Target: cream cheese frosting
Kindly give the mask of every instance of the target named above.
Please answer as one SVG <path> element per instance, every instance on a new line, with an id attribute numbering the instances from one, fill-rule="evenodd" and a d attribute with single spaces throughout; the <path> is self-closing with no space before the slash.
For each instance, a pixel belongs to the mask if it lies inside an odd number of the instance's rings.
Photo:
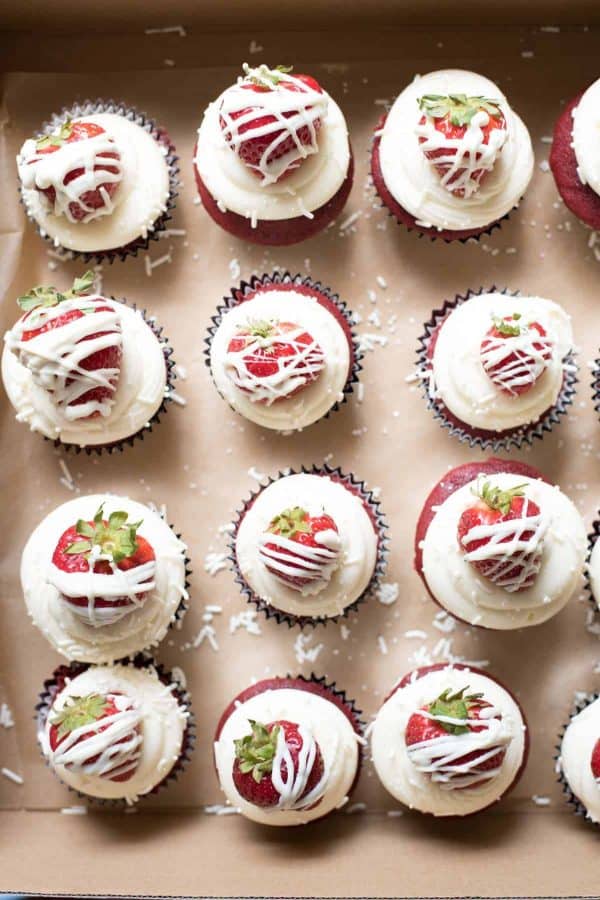
<path id="1" fill-rule="evenodd" d="M 475 428 L 498 432 L 526 425 L 536 421 L 555 404 L 561 390 L 564 376 L 564 359 L 573 349 L 573 339 L 570 316 L 556 302 L 537 297 L 514 297 L 497 292 L 474 296 L 458 305 L 448 315 L 439 330 L 432 360 L 432 377 L 429 387 L 430 396 L 441 400 L 450 412 L 461 421 Z M 493 317 L 505 318 L 516 312 L 520 313 L 524 322 L 536 321 L 544 328 L 553 347 L 551 357 L 547 362 L 545 370 L 530 389 L 520 394 L 508 394 L 496 387 L 483 367 L 480 349 L 482 340 L 492 326 Z"/>
<path id="2" fill-rule="evenodd" d="M 23 551 L 21 563 L 21 581 L 27 609 L 34 623 L 58 652 L 69 659 L 92 663 L 107 663 L 123 658 L 159 643 L 174 620 L 181 601 L 187 599 L 185 563 L 186 546 L 159 515 L 144 505 L 128 498 L 102 494 L 78 496 L 53 510 L 33 531 Z M 106 519 L 113 511 L 124 510 L 132 522 L 142 520 L 137 533 L 152 545 L 156 558 L 153 576 L 154 588 L 148 592 L 144 603 L 116 622 L 95 627 L 82 619 L 62 600 L 53 578 L 52 555 L 61 535 L 79 519 L 91 521 L 103 502 Z"/>
<path id="3" fill-rule="evenodd" d="M 495 681 L 478 672 L 448 667 L 424 674 L 420 679 L 416 677 L 404 687 L 398 689 L 382 706 L 376 716 L 371 731 L 371 752 L 376 772 L 386 790 L 396 799 L 407 806 L 437 816 L 464 816 L 484 808 L 500 798 L 511 786 L 522 764 L 525 751 L 526 727 L 519 707 L 508 692 Z M 470 693 L 483 692 L 484 699 L 501 713 L 503 728 L 510 737 L 502 764 L 493 778 L 467 789 L 447 790 L 413 765 L 404 739 L 407 725 L 412 714 L 438 697 L 449 688 L 453 693 L 467 687 Z"/>
<path id="4" fill-rule="evenodd" d="M 338 615 L 364 593 L 373 575 L 377 561 L 378 539 L 372 523 L 360 497 L 329 476 L 302 473 L 281 477 L 260 492 L 241 519 L 235 542 L 236 559 L 242 576 L 253 592 L 265 602 L 277 609 L 294 615 L 326 618 Z M 328 582 L 315 594 L 297 591 L 286 585 L 268 570 L 261 560 L 261 539 L 273 518 L 285 510 L 296 506 L 301 507 L 312 517 L 326 513 L 332 517 L 337 526 L 341 543 L 339 550 L 340 559 Z"/>
<path id="5" fill-rule="evenodd" d="M 358 737 L 348 719 L 335 704 L 316 694 L 299 689 L 284 688 L 267 690 L 237 705 L 225 723 L 214 746 L 215 760 L 221 787 L 229 802 L 244 815 L 258 823 L 278 826 L 300 825 L 321 817 L 345 804 L 356 776 L 359 759 Z M 233 766 L 235 759 L 235 740 L 251 732 L 249 719 L 266 724 L 279 720 L 292 721 L 309 729 L 320 748 L 327 778 L 323 796 L 318 805 L 310 809 L 292 809 L 262 808 L 248 802 L 239 794 L 233 780 Z"/>
<path id="6" fill-rule="evenodd" d="M 526 127 L 509 105 L 507 99 L 493 82 L 481 75 L 463 70 L 453 69 L 432 72 L 415 78 L 400 94 L 393 105 L 382 128 L 379 152 L 382 175 L 388 189 L 398 203 L 414 217 L 419 225 L 444 230 L 465 230 L 485 227 L 506 215 L 521 199 L 532 177 L 534 160 L 530 137 Z M 422 115 L 417 99 L 426 94 L 448 95 L 458 93 L 485 97 L 498 103 L 507 123 L 507 136 L 493 169 L 476 192 L 467 197 L 457 197 L 447 190 L 419 145 L 417 128 Z"/>
<path id="7" fill-rule="evenodd" d="M 566 604 L 578 586 L 583 569 L 587 540 L 583 520 L 573 503 L 555 486 L 520 475 L 499 472 L 484 479 L 505 490 L 518 484 L 526 485 L 525 495 L 538 505 L 546 520 L 542 555 L 539 572 L 532 586 L 512 594 L 481 576 L 465 558 L 457 540 L 457 528 L 462 512 L 473 504 L 477 479 L 455 491 L 438 507 L 421 544 L 423 555 L 423 572 L 431 593 L 446 610 L 468 623 L 498 630 L 514 629 L 539 624 L 556 615 Z"/>
<path id="8" fill-rule="evenodd" d="M 226 91 L 207 107 L 198 134 L 198 139 L 194 162 L 200 177 L 222 211 L 230 211 L 249 219 L 254 225 L 261 220 L 283 220 L 301 216 L 312 218 L 312 213 L 330 200 L 338 191 L 347 177 L 350 161 L 350 148 L 346 123 L 339 106 L 324 92 L 327 106 L 318 136 L 318 151 L 307 157 L 297 169 L 278 182 L 263 184 L 227 144 L 219 122 L 219 110 L 228 92 Z"/>
<path id="9" fill-rule="evenodd" d="M 600 153 L 598 149 L 598 142 L 600 138 L 600 78 L 585 91 L 573 112 L 573 120 L 572 143 L 577 163 L 577 173 L 582 184 L 587 185 L 596 193 L 600 195 Z"/>
<path id="10" fill-rule="evenodd" d="M 146 426 L 161 406 L 165 395 L 167 376 L 163 345 L 144 319 L 141 312 L 111 299 L 93 295 L 85 299 L 92 301 L 103 299 L 118 312 L 122 338 L 122 353 L 121 368 L 113 403 L 108 414 L 85 420 L 70 420 L 54 402 L 51 396 L 40 384 L 36 383 L 30 370 L 21 363 L 13 351 L 18 341 L 18 326 L 6 333 L 2 361 L 2 377 L 7 394 L 17 413 L 17 420 L 27 423 L 32 431 L 37 431 L 52 440 L 59 439 L 64 443 L 83 447 L 115 442 L 131 436 Z"/>
<path id="11" fill-rule="evenodd" d="M 90 253 L 123 247 L 140 237 L 145 238 L 154 228 L 157 219 L 166 211 L 170 190 L 167 148 L 141 126 L 124 115 L 113 113 L 98 113 L 91 115 L 77 116 L 77 121 L 95 123 L 103 127 L 108 135 L 113 138 L 120 154 L 122 174 L 112 212 L 87 222 L 72 222 L 64 215 L 56 215 L 49 209 L 45 197 L 35 187 L 30 186 L 31 174 L 27 161 L 31 151 L 31 139 L 25 142 L 17 158 L 17 165 L 22 185 L 22 197 L 27 212 L 37 223 L 43 236 L 47 236 L 58 246 L 71 250 Z"/>
<path id="12" fill-rule="evenodd" d="M 350 365 L 350 347 L 345 332 L 335 317 L 313 297 L 293 290 L 268 290 L 234 306 L 224 314 L 211 342 L 210 356 L 211 370 L 217 389 L 232 407 L 246 418 L 261 426 L 278 430 L 302 429 L 323 417 L 335 403 L 342 401 Z M 247 325 L 250 320 L 273 320 L 290 321 L 308 330 L 323 351 L 325 366 L 316 380 L 291 397 L 277 400 L 269 405 L 252 401 L 251 396 L 235 385 L 227 370 L 227 347 L 240 328 Z"/>
<path id="13" fill-rule="evenodd" d="M 175 685 L 166 685 L 161 682 L 154 667 L 136 668 L 132 666 L 113 665 L 92 667 L 71 679 L 56 697 L 45 723 L 38 735 L 44 755 L 61 780 L 75 790 L 94 797 L 106 799 L 123 799 L 133 804 L 139 797 L 149 793 L 167 776 L 180 757 L 188 713 L 173 693 Z M 85 770 L 86 754 L 74 747 L 69 756 L 67 765 L 59 746 L 53 751 L 50 744 L 50 732 L 53 716 L 61 711 L 70 698 L 83 697 L 96 693 L 104 696 L 113 692 L 124 695 L 132 700 L 135 713 L 135 723 L 140 730 L 141 740 L 137 749 L 138 758 L 134 774 L 127 781 L 117 782 Z"/>
<path id="14" fill-rule="evenodd" d="M 560 765 L 569 787 L 586 809 L 586 816 L 594 823 L 600 823 L 600 784 L 594 777 L 591 766 L 592 753 L 597 742 L 600 738 L 600 699 L 596 699 L 572 718 L 564 733 L 560 753 Z"/>

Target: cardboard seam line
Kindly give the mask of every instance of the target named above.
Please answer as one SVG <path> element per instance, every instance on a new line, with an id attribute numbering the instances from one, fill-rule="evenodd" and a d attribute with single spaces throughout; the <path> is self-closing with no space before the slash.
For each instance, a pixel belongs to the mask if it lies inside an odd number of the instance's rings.
<path id="1" fill-rule="evenodd" d="M 153 900 L 274 900 L 273 895 L 188 895 L 183 898 L 179 895 L 143 895 L 121 894 L 59 894 L 50 892 L 36 893 L 19 891 L 18 896 L 36 897 L 97 898 L 109 900 L 142 900 Z M 384 896 L 362 895 L 352 898 L 352 900 L 557 900 L 556 895 L 486 895 L 429 895 L 388 895 Z M 339 896 L 293 895 L 289 896 L 281 900 L 340 900 Z M 598 895 L 561 895 L 560 900 L 598 900 Z M 12 893 L 2 891 L 0 897 Z"/>

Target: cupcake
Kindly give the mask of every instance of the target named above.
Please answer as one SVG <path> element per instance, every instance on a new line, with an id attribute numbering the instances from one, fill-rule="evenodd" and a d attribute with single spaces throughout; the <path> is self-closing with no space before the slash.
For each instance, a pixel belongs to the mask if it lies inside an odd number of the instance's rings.
<path id="1" fill-rule="evenodd" d="M 132 805 L 142 796 L 154 793 L 181 771 L 193 746 L 194 728 L 189 707 L 189 698 L 174 681 L 170 674 L 148 662 L 136 664 L 85 667 L 81 665 L 61 666 L 45 684 L 38 706 L 38 737 L 42 752 L 49 766 L 63 783 L 83 796 L 106 801 L 123 801 Z"/>
<path id="2" fill-rule="evenodd" d="M 388 114 L 380 120 L 374 138 L 371 161 L 371 172 L 374 186 L 384 204 L 399 223 L 433 238 L 462 241 L 488 233 L 519 203 L 531 180 L 534 159 L 529 133 L 500 90 L 492 81 L 476 73 L 454 69 L 437 71 L 416 78 L 399 95 Z"/>
<path id="3" fill-rule="evenodd" d="M 558 765 L 559 779 L 562 783 L 565 794 L 577 813 L 597 825 L 600 821 L 600 697 L 596 695 L 588 695 L 577 704 L 574 712 L 560 739 Z"/>
<path id="4" fill-rule="evenodd" d="M 228 802 L 249 819 L 264 825 L 281 826 L 301 825 L 322 818 L 345 804 L 358 779 L 361 760 L 362 725 L 360 715 L 344 693 L 314 676 L 309 679 L 299 676 L 264 680 L 251 686 L 236 697 L 222 715 L 215 734 L 214 751 L 218 779 Z"/>
<path id="5" fill-rule="evenodd" d="M 6 392 L 17 414 L 17 419 L 56 443 L 77 451 L 122 450 L 124 445 L 144 436 L 159 420 L 159 414 L 166 411 L 174 377 L 172 351 L 158 326 L 135 307 L 93 291 L 94 273 L 90 271 L 75 279 L 71 288 L 62 292 L 51 286 L 36 286 L 17 300 L 23 313 L 11 330 L 6 333 L 2 362 L 2 376 Z"/>
<path id="6" fill-rule="evenodd" d="M 243 504 L 232 535 L 231 558 L 236 578 L 248 600 L 264 613 L 290 625 L 306 625 L 348 614 L 373 590 L 385 568 L 387 527 L 378 502 L 362 483 L 336 469 L 327 466 L 286 475 L 281 474 L 262 487 Z"/>
<path id="7" fill-rule="evenodd" d="M 56 650 L 68 659 L 92 663 L 110 663 L 157 645 L 164 637 L 170 625 L 184 614 L 188 598 L 186 547 L 158 513 L 136 501 L 107 494 L 96 494 L 78 497 L 59 506 L 43 519 L 31 535 L 22 554 L 21 581 L 26 605 L 32 620 Z"/>
<path id="8" fill-rule="evenodd" d="M 194 171 L 199 194 L 205 209 L 215 222 L 234 236 L 253 243 L 267 245 L 288 245 L 307 239 L 322 230 L 336 218 L 346 203 L 353 181 L 353 163 L 345 119 L 339 107 L 312 76 L 292 73 L 291 67 L 270 68 L 263 64 L 253 69 L 244 63 L 242 76 L 207 107 L 200 127 L 194 157 Z"/>
<path id="9" fill-rule="evenodd" d="M 249 283 L 244 282 L 226 298 L 214 317 L 207 341 L 206 361 L 218 391 L 234 410 L 256 424 L 275 430 L 300 430 L 340 407 L 358 379 L 361 355 L 352 328 L 352 317 L 342 300 L 320 284 L 302 276 L 276 273 L 271 276 L 253 277 Z"/>
<path id="10" fill-rule="evenodd" d="M 555 301 L 501 292 L 493 288 L 489 291 L 468 292 L 434 311 L 419 341 L 418 373 L 427 402 L 439 424 L 460 440 L 483 449 L 508 449 L 530 443 L 552 429 L 572 401 L 577 380 L 570 316 Z"/>
<path id="11" fill-rule="evenodd" d="M 559 192 L 567 207 L 585 224 L 594 229 L 600 229 L 600 159 L 597 149 L 597 134 L 600 121 L 598 110 L 600 99 L 600 78 L 566 105 L 555 125 L 549 163 Z"/>
<path id="12" fill-rule="evenodd" d="M 433 600 L 456 618 L 468 624 L 492 629 L 505 630 L 537 625 L 556 615 L 568 601 L 580 584 L 586 552 L 586 535 L 583 521 L 574 504 L 534 468 L 524 463 L 492 458 L 481 462 L 464 464 L 447 472 L 427 497 L 418 521 L 415 536 L 415 568 Z"/>
<path id="13" fill-rule="evenodd" d="M 515 697 L 497 680 L 479 669 L 465 665 L 444 663 L 415 669 L 402 678 L 377 713 L 371 731 L 372 758 L 376 772 L 386 790 L 397 800 L 412 809 L 438 817 L 460 817 L 479 812 L 497 803 L 516 785 L 526 766 L 529 748 L 529 733 L 523 712 Z"/>
<path id="14" fill-rule="evenodd" d="M 178 168 L 174 148 L 167 133 L 137 110 L 109 101 L 85 101 L 62 111 L 41 128 L 37 136 L 26 139 L 17 157 L 22 200 L 29 219 L 36 225 L 39 233 L 57 248 L 99 261 L 126 257 L 148 247 L 150 239 L 156 239 L 168 220 L 176 199 Z"/>

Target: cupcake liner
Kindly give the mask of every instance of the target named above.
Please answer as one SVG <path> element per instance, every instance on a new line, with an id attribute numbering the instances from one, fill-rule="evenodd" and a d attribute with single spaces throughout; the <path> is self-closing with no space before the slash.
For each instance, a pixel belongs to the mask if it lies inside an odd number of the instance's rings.
<path id="1" fill-rule="evenodd" d="M 553 758 L 555 763 L 555 768 L 557 777 L 557 781 L 561 786 L 566 800 L 571 807 L 573 812 L 586 820 L 587 824 L 596 828 L 600 828 L 600 823 L 592 822 L 587 817 L 587 810 L 583 803 L 573 792 L 564 774 L 561 763 L 561 754 L 562 742 L 566 731 L 570 723 L 574 716 L 580 713 L 589 705 L 600 697 L 600 694 L 596 692 L 590 692 L 584 697 L 574 702 L 570 718 L 565 724 L 564 722 L 558 737 L 558 742 L 555 748 L 556 753 Z"/>
<path id="2" fill-rule="evenodd" d="M 122 103 L 98 98 L 77 103 L 70 107 L 64 107 L 59 114 L 54 114 L 49 121 L 43 123 L 39 131 L 39 135 L 48 135 L 68 118 L 76 118 L 89 115 L 107 113 L 121 115 L 138 125 L 155 138 L 167 151 L 165 158 L 169 172 L 169 195 L 166 202 L 166 210 L 154 221 L 152 230 L 145 237 L 140 236 L 125 246 L 90 252 L 74 250 L 57 245 L 50 236 L 42 232 L 36 220 L 30 215 L 24 202 L 20 186 L 19 190 L 20 198 L 28 219 L 34 226 L 39 235 L 55 249 L 59 249 L 69 254 L 69 259 L 80 259 L 86 262 L 93 261 L 97 263 L 109 262 L 111 265 L 117 258 L 122 261 L 129 256 L 136 256 L 140 250 L 147 250 L 151 241 L 157 241 L 171 219 L 180 187 L 178 157 L 175 152 L 175 148 L 167 132 L 143 113 Z"/>
<path id="3" fill-rule="evenodd" d="M 262 485 L 247 498 L 240 509 L 236 511 L 236 519 L 228 548 L 230 552 L 228 558 L 234 578 L 246 600 L 269 619 L 273 618 L 279 624 L 286 623 L 290 628 L 296 626 L 301 628 L 339 622 L 349 617 L 374 591 L 384 574 L 387 565 L 388 541 L 386 534 L 388 527 L 381 509 L 380 503 L 366 487 L 364 481 L 359 481 L 351 474 L 344 474 L 339 467 L 332 467 L 325 463 L 322 467 L 314 465 L 308 468 L 303 466 L 298 470 L 290 469 L 281 471 L 274 477 L 269 477 L 267 483 Z M 361 499 L 370 518 L 378 539 L 376 562 L 371 579 L 362 594 L 336 616 L 330 617 L 314 618 L 310 616 L 296 616 L 268 604 L 253 591 L 243 578 L 238 566 L 236 552 L 236 541 L 239 528 L 245 514 L 260 493 L 280 478 L 301 473 L 328 476 L 339 482 Z"/>
<path id="4" fill-rule="evenodd" d="M 166 373 L 166 381 L 165 392 L 159 407 L 151 418 L 134 434 L 111 443 L 81 446 L 70 443 L 64 443 L 60 438 L 54 439 L 44 436 L 45 440 L 51 442 L 55 448 L 60 448 L 67 452 L 74 454 L 86 453 L 88 456 L 92 454 L 100 455 L 104 452 L 111 454 L 115 452 L 122 452 L 126 446 L 133 446 L 136 440 L 142 441 L 146 435 L 153 431 L 153 425 L 158 425 L 161 421 L 160 416 L 166 413 L 172 400 L 171 394 L 174 388 L 174 381 L 177 376 L 175 370 L 176 361 L 172 358 L 174 352 L 163 332 L 163 328 L 155 320 L 154 316 L 150 316 L 146 309 L 139 309 L 135 303 L 128 303 L 122 298 L 116 298 L 111 296 L 110 299 L 128 306 L 134 310 L 138 310 L 161 344 L 165 361 Z"/>
<path id="5" fill-rule="evenodd" d="M 432 409 L 434 419 L 454 437 L 462 443 L 467 443 L 471 448 L 478 447 L 482 450 L 503 450 L 520 449 L 524 444 L 532 446 L 536 438 L 543 439 L 544 433 L 552 431 L 554 425 L 559 423 L 561 416 L 565 415 L 572 403 L 578 381 L 574 350 L 570 352 L 564 360 L 564 373 L 562 386 L 554 405 L 535 422 L 528 425 L 500 432 L 487 431 L 482 429 L 472 429 L 465 423 L 461 423 L 455 419 L 440 399 L 430 396 L 430 377 L 432 373 L 432 366 L 428 354 L 431 338 L 441 324 L 456 307 L 473 297 L 493 292 L 518 297 L 520 292 L 492 286 L 475 290 L 470 289 L 464 294 L 457 294 L 454 300 L 446 300 L 440 309 L 434 310 L 431 317 L 424 325 L 424 333 L 418 338 L 417 361 L 417 374 L 428 409 Z"/>
<path id="6" fill-rule="evenodd" d="M 592 396 L 594 409 L 600 418 L 600 358 L 595 358 L 594 365 L 592 372 L 593 378 L 591 385 L 593 393 Z"/>
<path id="7" fill-rule="evenodd" d="M 395 214 L 383 197 L 376 184 L 373 172 L 374 164 L 374 154 L 376 154 L 377 165 L 379 168 L 379 146 L 381 138 L 378 133 L 383 127 L 387 118 L 387 113 L 380 118 L 372 138 L 369 152 L 370 160 L 369 170 L 371 182 L 375 193 L 380 202 L 380 208 L 385 208 L 389 217 L 409 232 L 415 232 L 419 238 L 429 238 L 431 242 L 442 240 L 445 244 L 460 243 L 465 244 L 470 241 L 478 242 L 483 236 L 489 236 L 496 230 L 500 230 L 503 222 L 509 219 L 512 210 L 506 213 L 505 215 L 479 230 L 474 229 L 475 233 L 460 237 L 442 237 L 448 230 L 436 233 L 437 229 L 421 228 L 416 224 L 410 225 L 405 221 Z M 404 210 L 409 217 L 414 220 L 413 216 L 406 210 Z M 385 182 L 381 172 L 381 179 L 385 188 Z M 512 209 L 517 209 L 521 200 Z M 399 204 L 395 201 L 400 209 L 404 209 Z"/>
<path id="8" fill-rule="evenodd" d="M 167 775 L 148 793 L 139 797 L 136 804 L 148 796 L 155 795 L 172 781 L 176 781 L 189 762 L 196 740 L 196 724 L 194 715 L 191 709 L 191 698 L 189 692 L 177 683 L 170 672 L 161 665 L 156 663 L 151 655 L 140 653 L 134 657 L 119 661 L 119 664 L 133 666 L 137 668 L 154 668 L 161 682 L 166 685 L 177 685 L 172 693 L 188 713 L 179 758 Z M 74 663 L 60 665 L 49 679 L 45 680 L 35 708 L 35 716 L 37 727 L 38 743 L 40 743 L 39 736 L 44 727 L 54 700 L 64 686 L 66 679 L 72 679 L 93 666 L 85 663 Z M 54 776 L 74 794 L 89 805 L 122 809 L 128 806 L 125 799 L 98 798 L 81 792 L 64 783 L 53 769 Z M 49 761 L 41 754 L 47 767 L 50 768 Z"/>
<path id="9" fill-rule="evenodd" d="M 343 391 L 343 399 L 334 403 L 322 419 L 326 419 L 344 404 L 358 383 L 362 365 L 363 353 L 354 326 L 353 315 L 343 300 L 329 288 L 307 276 L 291 275 L 288 270 L 275 272 L 271 275 L 265 273 L 261 276 L 253 275 L 248 282 L 242 281 L 238 287 L 232 288 L 230 294 L 224 297 L 222 303 L 217 308 L 217 313 L 211 317 L 212 324 L 208 329 L 208 335 L 205 339 L 205 363 L 212 375 L 211 362 L 210 358 L 212 342 L 225 314 L 240 303 L 249 300 L 258 292 L 265 289 L 289 289 L 298 288 L 305 289 L 313 295 L 322 295 L 337 311 L 343 322 L 343 327 L 349 334 L 349 341 L 351 345 L 352 359 L 350 370 Z M 230 407 L 236 414 L 241 415 L 231 404 Z"/>
<path id="10" fill-rule="evenodd" d="M 592 621 L 597 617 L 600 612 L 600 608 L 593 592 L 589 570 L 589 566 L 592 552 L 600 534 L 600 520 L 596 519 L 592 524 L 592 531 L 587 535 L 588 546 L 588 550 L 584 572 L 584 588 L 588 595 L 588 599 L 593 616 Z"/>

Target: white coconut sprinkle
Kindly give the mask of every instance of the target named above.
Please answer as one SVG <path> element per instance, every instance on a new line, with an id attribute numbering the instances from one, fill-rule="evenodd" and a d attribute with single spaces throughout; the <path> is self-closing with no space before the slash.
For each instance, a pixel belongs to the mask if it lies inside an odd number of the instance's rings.
<path id="1" fill-rule="evenodd" d="M 376 590 L 376 598 L 383 606 L 389 606 L 393 604 L 397 601 L 399 594 L 399 584 L 397 583 L 382 582 Z"/>
<path id="2" fill-rule="evenodd" d="M 16 773 L 12 770 L 6 767 L 2 767 L 0 770 L 1 774 L 8 780 L 18 785 L 22 785 L 24 783 L 24 779 L 20 775 Z"/>

